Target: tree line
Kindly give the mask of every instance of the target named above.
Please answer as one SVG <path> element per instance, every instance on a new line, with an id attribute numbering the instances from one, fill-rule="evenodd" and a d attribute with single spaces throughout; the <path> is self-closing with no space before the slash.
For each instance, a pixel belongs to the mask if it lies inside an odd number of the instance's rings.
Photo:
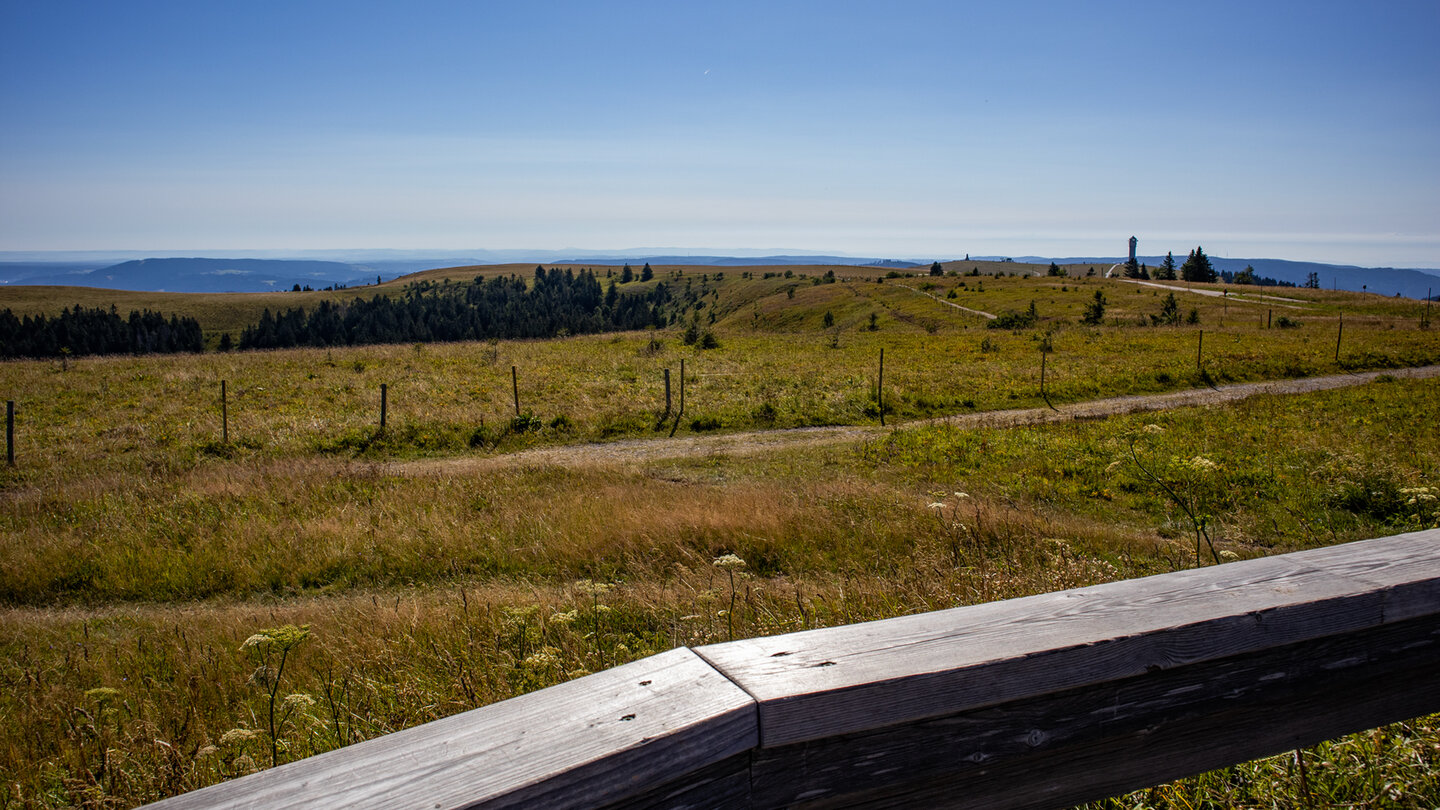
<path id="1" fill-rule="evenodd" d="M 613 278 L 606 288 L 590 269 L 578 272 L 537 266 L 531 285 L 519 276 L 476 277 L 471 283 L 419 282 L 407 286 L 398 298 L 380 295 L 343 304 L 324 300 L 313 309 L 295 308 L 274 314 L 265 309 L 258 324 L 244 329 L 239 342 L 240 349 L 441 341 L 541 338 L 666 326 L 671 319 L 666 306 L 672 302 L 671 290 L 663 281 L 642 292 L 621 293 Z"/>
<path id="2" fill-rule="evenodd" d="M 161 313 L 148 310 L 131 312 L 127 318 L 120 315 L 115 307 L 84 309 L 78 304 L 54 317 L 41 315 L 17 317 L 9 308 L 0 313 L 0 355 L 8 358 L 25 357 L 62 357 L 66 356 L 198 352 L 203 350 L 203 334 L 197 319 L 172 315 L 168 319 Z"/>

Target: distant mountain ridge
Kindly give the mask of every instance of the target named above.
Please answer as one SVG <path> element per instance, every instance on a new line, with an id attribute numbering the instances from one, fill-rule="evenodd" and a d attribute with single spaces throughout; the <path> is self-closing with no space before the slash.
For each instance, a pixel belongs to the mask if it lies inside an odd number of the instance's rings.
<path id="1" fill-rule="evenodd" d="M 433 268 L 514 263 L 591 265 L 622 264 L 691 265 L 736 267 L 803 265 L 829 265 L 903 268 L 926 267 L 932 261 L 964 261 L 945 257 L 886 259 L 825 254 L 737 251 L 740 255 L 684 253 L 682 249 L 648 251 L 641 249 L 605 252 L 576 249 L 567 251 L 543 250 L 411 251 L 397 250 L 298 251 L 298 257 L 230 258 L 183 257 L 137 258 L 115 262 L 123 253 L 0 253 L 0 284 L 81 286 L 139 291 L 199 292 L 254 292 L 292 289 L 296 284 L 318 288 L 334 285 L 357 286 Z M 1371 268 L 1273 259 L 1210 258 L 1216 269 L 1237 273 L 1249 264 L 1259 274 L 1303 286 L 1310 272 L 1317 274 L 1321 287 L 1424 299 L 1427 294 L 1440 295 L 1440 269 Z M 1124 257 L 973 256 L 975 261 L 1009 260 L 1037 264 L 1093 265 L 1102 270 L 1123 261 Z M 1161 256 L 1142 256 L 1138 259 L 1153 268 L 1163 261 Z"/>
<path id="2" fill-rule="evenodd" d="M 557 260 L 548 263 L 557 264 L 584 264 L 649 263 L 659 265 L 722 266 L 791 266 L 814 265 L 908 267 L 920 266 L 916 261 L 823 255 L 778 255 L 745 257 L 714 255 L 667 255 L 647 256 L 613 255 L 589 255 L 581 258 Z"/>
<path id="3" fill-rule="evenodd" d="M 1321 288 L 1371 292 L 1388 296 L 1399 295 L 1423 300 L 1427 295 L 1440 294 L 1440 270 L 1429 270 L 1394 268 L 1365 268 L 1353 266 L 1271 259 L 1221 258 L 1208 256 L 1216 271 L 1238 272 L 1249 266 L 1253 267 L 1257 276 L 1269 277 L 1303 286 L 1312 272 L 1317 274 Z M 1126 261 L 1128 257 L 1080 257 L 1054 258 L 1026 256 L 1013 258 L 1016 262 L 1071 264 L 1094 264 L 1098 270 L 1108 269 L 1112 265 Z M 1163 256 L 1137 256 L 1137 260 L 1152 269 L 1163 263 Z M 1176 255 L 1175 260 L 1177 267 L 1185 261 L 1186 255 Z"/>
<path id="4" fill-rule="evenodd" d="M 135 291 L 195 292 L 257 292 L 292 289 L 295 285 L 319 287 L 365 283 L 364 269 L 347 263 L 311 260 L 182 258 L 148 258 L 128 261 L 89 271 L 75 271 L 75 265 L 65 265 L 62 272 L 31 276 L 11 282 L 17 284 L 55 284 Z"/>

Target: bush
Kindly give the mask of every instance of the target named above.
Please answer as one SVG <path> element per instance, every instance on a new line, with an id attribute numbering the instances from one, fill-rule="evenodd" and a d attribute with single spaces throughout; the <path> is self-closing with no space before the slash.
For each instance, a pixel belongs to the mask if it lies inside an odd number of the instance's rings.
<path id="1" fill-rule="evenodd" d="M 1026 312 L 1007 311 L 988 323 L 986 328 L 999 329 L 1008 329 L 1017 330 L 1035 326 L 1039 319 L 1033 300 Z"/>

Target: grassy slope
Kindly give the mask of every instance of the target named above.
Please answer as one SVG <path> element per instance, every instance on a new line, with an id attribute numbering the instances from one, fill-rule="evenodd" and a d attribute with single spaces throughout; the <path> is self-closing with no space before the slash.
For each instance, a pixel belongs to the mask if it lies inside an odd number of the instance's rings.
<path id="1" fill-rule="evenodd" d="M 804 278 L 728 269 L 684 272 L 706 301 L 723 348 L 699 353 L 663 332 L 658 353 L 648 333 L 494 345 L 402 346 L 175 357 L 0 363 L 0 387 L 21 399 L 21 466 L 0 473 L 0 717 L 0 796 L 19 805 L 138 803 L 268 763 L 253 653 L 237 648 L 256 629 L 290 623 L 312 625 L 280 694 L 302 694 L 281 733 L 284 760 L 417 723 L 677 645 L 877 618 L 1193 566 L 1195 537 L 1181 510 L 1146 484 L 1136 461 L 1156 470 L 1207 515 L 1217 551 L 1243 558 L 1434 524 L 1433 505 L 1402 490 L 1440 486 L 1440 382 L 1390 382 L 1314 395 L 1257 398 L 1238 405 L 1026 429 L 909 428 L 855 447 L 606 467 L 516 469 L 478 476 L 404 475 L 382 462 L 395 456 L 464 454 L 619 435 L 654 435 L 660 369 L 689 361 L 688 409 L 735 427 L 873 420 L 873 355 L 887 347 L 886 397 L 903 416 L 1035 403 L 1036 330 L 1012 335 L 902 288 L 873 269 L 835 270 L 871 280 L 812 285 L 825 268 L 790 269 Z M 1107 280 L 987 279 L 943 278 L 934 292 L 981 310 L 1036 308 L 1053 319 L 1052 396 L 1070 399 L 1190 386 L 1199 328 L 1213 375 L 1241 379 L 1333 370 L 1334 314 L 1302 314 L 1299 330 L 1260 330 L 1261 305 L 1229 305 L 1233 323 L 1218 331 L 1224 301 L 1181 295 L 1201 312 L 1202 327 L 1074 326 L 1093 290 L 1103 288 L 1120 323 L 1159 308 L 1155 291 Z M 1322 803 L 1400 791 L 1396 806 L 1431 806 L 1439 797 L 1435 722 L 1424 720 L 1311 751 L 1310 787 Z M 1345 294 L 1284 290 L 1346 314 L 1347 365 L 1388 365 L 1440 360 L 1435 333 L 1413 330 L 1412 306 L 1383 299 L 1353 313 Z M 1293 766 L 1273 759 L 1163 788 L 1124 806 L 1297 804 Z M 560 426 L 510 433 L 509 365 L 520 365 L 525 408 Z M 230 379 L 233 447 L 217 444 L 216 379 Z M 379 382 L 392 385 L 392 430 L 378 441 L 371 428 Z M 737 592 L 709 561 L 730 552 L 749 563 Z"/>

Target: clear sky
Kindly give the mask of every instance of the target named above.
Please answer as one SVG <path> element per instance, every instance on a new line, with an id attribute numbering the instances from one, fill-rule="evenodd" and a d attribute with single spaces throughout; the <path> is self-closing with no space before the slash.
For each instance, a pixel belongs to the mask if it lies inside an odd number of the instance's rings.
<path id="1" fill-rule="evenodd" d="M 1440 266 L 1440 2 L 871 2 L 437 2 L 0 0 L 0 250 L 223 250 L 369 248 L 778 248 L 908 258 L 978 255 L 1119 255 L 1133 233 L 1144 255 L 1202 245 L 1213 256 L 1285 258 L 1371 265 Z"/>

